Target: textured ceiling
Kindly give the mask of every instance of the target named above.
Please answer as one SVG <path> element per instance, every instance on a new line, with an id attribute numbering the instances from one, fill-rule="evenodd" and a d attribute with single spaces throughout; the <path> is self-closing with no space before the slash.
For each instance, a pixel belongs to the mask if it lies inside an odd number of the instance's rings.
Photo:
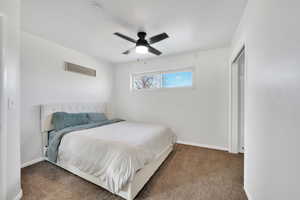
<path id="1" fill-rule="evenodd" d="M 197 49 L 205 49 L 228 46 L 241 17 L 247 2 L 246 0 L 177 0 L 99 0 L 22 0 L 22 30 L 34 34 L 62 45 L 113 63 L 118 63 L 130 61 L 140 58 L 156 57 L 153 55 L 139 55 L 135 53 L 126 56 L 120 53 L 134 46 L 134 44 L 121 39 L 113 35 L 114 32 L 120 32 L 135 38 L 137 31 L 144 30 L 151 36 L 163 32 L 167 32 L 171 37 L 153 46 L 162 51 L 164 55 L 176 54 Z"/>

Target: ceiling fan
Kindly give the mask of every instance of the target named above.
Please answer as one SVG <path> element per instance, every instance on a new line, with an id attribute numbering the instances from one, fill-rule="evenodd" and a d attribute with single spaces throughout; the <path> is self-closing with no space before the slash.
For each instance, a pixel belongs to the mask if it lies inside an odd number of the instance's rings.
<path id="1" fill-rule="evenodd" d="M 168 34 L 164 33 L 159 34 L 149 38 L 150 39 L 146 40 L 146 32 L 138 32 L 137 35 L 139 39 L 137 40 L 134 39 L 120 33 L 116 32 L 114 34 L 124 39 L 133 43 L 135 43 L 135 47 L 132 48 L 122 53 L 126 55 L 127 55 L 133 51 L 135 48 L 136 53 L 143 54 L 145 54 L 149 52 L 158 56 L 162 54 L 163 53 L 156 49 L 151 46 L 150 45 L 161 41 L 168 38 L 169 37 Z"/>

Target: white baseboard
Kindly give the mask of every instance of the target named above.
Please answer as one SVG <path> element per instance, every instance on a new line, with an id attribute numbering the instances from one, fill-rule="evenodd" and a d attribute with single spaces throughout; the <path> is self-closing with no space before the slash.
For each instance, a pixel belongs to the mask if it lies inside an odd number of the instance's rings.
<path id="1" fill-rule="evenodd" d="M 252 200 L 254 198 L 250 198 L 252 197 L 250 196 L 249 193 L 245 187 L 244 186 L 244 190 L 246 194 L 248 200 Z"/>
<path id="2" fill-rule="evenodd" d="M 41 157 L 24 163 L 21 165 L 21 168 L 24 168 L 34 164 L 42 161 L 46 159 L 43 157 Z"/>
<path id="3" fill-rule="evenodd" d="M 21 189 L 20 191 L 14 199 L 15 200 L 21 200 L 21 199 L 23 195 L 23 193 Z"/>
<path id="4" fill-rule="evenodd" d="M 214 145 L 209 145 L 196 143 L 183 141 L 177 141 L 177 143 L 182 144 L 194 146 L 206 148 L 211 149 L 224 151 L 228 151 L 228 148 L 216 146 Z"/>

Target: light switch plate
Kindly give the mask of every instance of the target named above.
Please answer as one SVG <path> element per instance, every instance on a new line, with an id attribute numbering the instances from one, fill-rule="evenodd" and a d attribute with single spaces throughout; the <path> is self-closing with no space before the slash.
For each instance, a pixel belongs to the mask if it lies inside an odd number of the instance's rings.
<path id="1" fill-rule="evenodd" d="M 9 98 L 8 101 L 8 109 L 11 110 L 15 108 L 15 103 L 13 99 Z"/>

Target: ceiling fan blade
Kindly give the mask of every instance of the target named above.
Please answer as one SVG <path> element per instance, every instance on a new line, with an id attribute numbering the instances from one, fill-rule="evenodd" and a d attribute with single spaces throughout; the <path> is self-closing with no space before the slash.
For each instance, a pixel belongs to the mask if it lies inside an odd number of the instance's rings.
<path id="1" fill-rule="evenodd" d="M 131 53 L 135 48 L 135 47 L 132 48 L 123 52 L 122 54 L 127 55 Z"/>
<path id="2" fill-rule="evenodd" d="M 169 37 L 167 33 L 164 33 L 157 35 L 150 38 L 149 39 L 149 43 L 152 44 L 156 43 L 165 39 Z"/>
<path id="3" fill-rule="evenodd" d="M 126 40 L 131 42 L 136 43 L 136 40 L 129 37 L 120 33 L 117 32 L 115 33 L 114 34 Z"/>
<path id="4" fill-rule="evenodd" d="M 149 52 L 154 54 L 156 55 L 160 55 L 163 53 L 158 50 L 150 46 L 148 46 L 148 50 Z"/>

